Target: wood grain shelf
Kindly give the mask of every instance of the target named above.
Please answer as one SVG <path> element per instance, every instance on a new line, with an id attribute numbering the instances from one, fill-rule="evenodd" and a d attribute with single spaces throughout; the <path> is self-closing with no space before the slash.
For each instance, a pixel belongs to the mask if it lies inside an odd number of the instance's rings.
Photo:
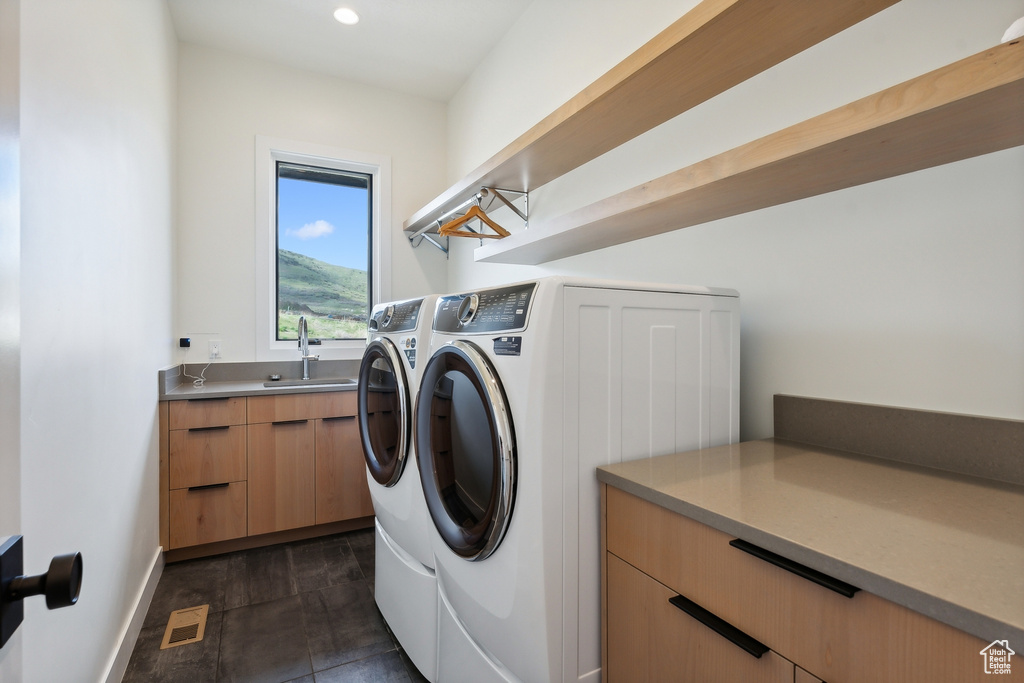
<path id="1" fill-rule="evenodd" d="M 969 158 L 1024 144 L 1024 42 L 1014 41 L 985 51 L 762 138 L 553 219 L 475 251 L 476 261 L 527 264 L 537 264 L 743 213 Z"/>
<path id="2" fill-rule="evenodd" d="M 704 0 L 700 4 L 408 219 L 403 226 L 408 234 L 429 227 L 437 217 L 475 195 L 482 186 L 524 191 L 535 189 L 720 93 L 897 2 L 893 0 L 850 0 L 842 2 L 822 2 L 818 0 Z"/>

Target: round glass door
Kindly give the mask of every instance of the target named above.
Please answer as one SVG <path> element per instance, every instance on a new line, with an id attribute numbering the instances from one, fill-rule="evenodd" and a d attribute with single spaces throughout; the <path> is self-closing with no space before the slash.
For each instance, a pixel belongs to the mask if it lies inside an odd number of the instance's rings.
<path id="1" fill-rule="evenodd" d="M 473 560 L 484 559 L 498 548 L 510 522 L 515 493 L 516 457 L 512 419 L 501 383 L 491 364 L 472 343 L 456 341 L 441 347 L 431 358 L 423 372 L 416 408 L 416 445 L 422 485 L 429 512 L 441 536 L 449 547 L 460 556 Z"/>
<path id="2" fill-rule="evenodd" d="M 358 384 L 358 404 L 359 426 L 364 455 L 368 470 L 375 481 L 383 486 L 392 486 L 399 481 L 405 464 L 411 421 L 408 387 L 399 351 L 391 341 L 385 338 L 378 338 L 368 344 L 361 362 Z"/>

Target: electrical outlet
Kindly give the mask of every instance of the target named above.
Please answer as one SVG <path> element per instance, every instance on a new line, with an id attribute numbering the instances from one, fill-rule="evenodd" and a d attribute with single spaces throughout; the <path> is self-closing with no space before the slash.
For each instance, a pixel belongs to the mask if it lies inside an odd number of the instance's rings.
<path id="1" fill-rule="evenodd" d="M 221 341 L 215 341 L 211 340 L 209 343 L 209 358 L 212 360 L 221 358 Z"/>

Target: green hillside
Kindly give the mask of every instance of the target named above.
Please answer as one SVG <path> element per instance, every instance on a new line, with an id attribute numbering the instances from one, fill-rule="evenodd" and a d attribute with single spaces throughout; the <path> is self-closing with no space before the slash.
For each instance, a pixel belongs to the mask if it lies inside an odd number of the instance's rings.
<path id="1" fill-rule="evenodd" d="M 279 249 L 279 276 L 278 297 L 279 311 L 326 317 L 340 316 L 365 322 L 367 314 L 367 271 L 332 265 L 304 255 Z"/>

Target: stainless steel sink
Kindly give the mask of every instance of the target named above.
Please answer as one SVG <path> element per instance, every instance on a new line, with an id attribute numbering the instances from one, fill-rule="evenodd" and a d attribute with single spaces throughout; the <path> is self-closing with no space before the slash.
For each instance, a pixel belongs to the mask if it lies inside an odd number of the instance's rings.
<path id="1" fill-rule="evenodd" d="M 332 386 L 350 386 L 355 384 L 357 380 L 346 378 L 318 378 L 305 380 L 298 379 L 292 380 L 281 380 L 264 382 L 263 386 L 269 388 L 284 387 L 323 386 L 327 385 Z"/>

